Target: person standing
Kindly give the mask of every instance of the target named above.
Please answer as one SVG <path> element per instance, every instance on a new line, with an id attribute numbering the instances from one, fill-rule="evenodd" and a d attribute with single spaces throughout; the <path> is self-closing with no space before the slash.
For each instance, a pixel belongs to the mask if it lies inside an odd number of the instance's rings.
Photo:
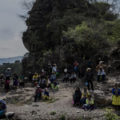
<path id="1" fill-rule="evenodd" d="M 85 78 L 85 80 L 87 84 L 86 85 L 88 88 L 88 90 L 94 90 L 93 83 L 93 71 L 92 73 L 91 68 L 87 68 Z"/>
<path id="2" fill-rule="evenodd" d="M 120 90 L 117 83 L 116 83 L 114 88 L 112 90 L 112 95 L 113 93 L 112 100 L 112 105 L 115 106 L 120 106 Z"/>
<path id="3" fill-rule="evenodd" d="M 103 61 L 100 61 L 98 65 L 96 66 L 97 74 L 97 81 L 100 82 L 100 80 L 103 81 L 105 81 L 106 77 L 106 73 L 104 68 L 105 68 L 106 65 L 103 64 Z"/>

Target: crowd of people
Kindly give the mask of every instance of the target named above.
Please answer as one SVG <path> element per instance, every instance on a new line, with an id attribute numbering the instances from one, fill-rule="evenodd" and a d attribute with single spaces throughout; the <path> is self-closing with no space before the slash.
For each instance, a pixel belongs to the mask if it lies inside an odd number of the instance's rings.
<path id="1" fill-rule="evenodd" d="M 104 82 L 106 79 L 106 75 L 105 68 L 106 66 L 103 61 L 99 61 L 99 63 L 100 64 L 96 65 L 96 69 L 94 69 L 90 66 L 89 65 L 87 66 L 85 71 L 83 75 L 83 72 L 82 74 L 79 65 L 79 64 L 76 60 L 73 64 L 72 70 L 67 67 L 64 68 L 63 73 L 64 76 L 62 80 L 63 83 L 68 82 L 71 84 L 72 84 L 79 80 L 78 78 L 82 76 L 83 81 L 84 85 L 76 88 L 75 91 L 73 95 L 73 105 L 79 107 L 83 108 L 85 110 L 91 110 L 95 109 L 94 94 L 94 86 L 93 81 L 96 75 L 96 80 L 99 82 Z M 42 69 L 40 73 L 36 72 L 33 74 L 29 73 L 29 76 L 25 77 L 23 75 L 19 76 L 17 74 L 13 74 L 12 75 L 11 70 L 9 67 L 5 72 L 5 73 L 0 75 L 0 83 L 1 87 L 3 84 L 6 92 L 8 92 L 10 89 L 10 85 L 12 79 L 12 86 L 17 89 L 19 85 L 20 86 L 24 87 L 24 85 L 26 80 L 27 80 L 31 82 L 33 87 L 36 87 L 34 98 L 34 102 L 36 102 L 40 100 L 49 100 L 50 98 L 50 90 L 54 91 L 58 91 L 59 89 L 59 84 L 57 78 L 57 77 L 59 74 L 58 69 L 56 64 L 52 64 L 54 65 L 49 65 L 48 69 Z M 116 84 L 114 88 L 112 90 L 113 97 L 112 98 L 112 104 L 115 106 L 120 106 L 120 90 L 118 86 L 118 84 Z M 1 115 L 4 111 L 1 111 L 0 114 Z M 3 110 L 7 108 L 5 106 L 5 108 Z M 1 105 L 0 108 L 2 109 Z M 4 103 L 3 101 L 2 103 Z"/>

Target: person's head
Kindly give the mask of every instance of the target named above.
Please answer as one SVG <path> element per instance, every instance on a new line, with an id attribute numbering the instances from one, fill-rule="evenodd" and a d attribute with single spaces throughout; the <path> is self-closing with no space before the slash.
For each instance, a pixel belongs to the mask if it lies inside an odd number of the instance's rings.
<path id="1" fill-rule="evenodd" d="M 116 90 L 118 88 L 118 84 L 116 82 L 115 86 Z"/>
<path id="2" fill-rule="evenodd" d="M 75 90 L 80 91 L 80 88 L 78 87 L 75 88 L 77 89 Z"/>
<path id="3" fill-rule="evenodd" d="M 88 99 L 92 99 L 90 98 L 92 97 L 90 93 L 88 96 Z"/>
<path id="4" fill-rule="evenodd" d="M 102 65 L 104 61 L 99 61 L 99 65 Z"/>
<path id="5" fill-rule="evenodd" d="M 38 86 L 37 84 L 37 88 L 40 88 L 39 84 Z"/>
<path id="6" fill-rule="evenodd" d="M 86 71 L 89 72 L 91 71 L 91 68 L 87 68 Z"/>

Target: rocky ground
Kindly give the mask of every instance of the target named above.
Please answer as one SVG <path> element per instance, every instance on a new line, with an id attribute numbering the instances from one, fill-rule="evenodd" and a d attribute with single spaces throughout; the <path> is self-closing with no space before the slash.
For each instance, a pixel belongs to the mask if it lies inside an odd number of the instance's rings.
<path id="1" fill-rule="evenodd" d="M 13 90 L 6 94 L 4 94 L 4 93 L 0 95 L 0 99 L 5 99 L 7 103 L 8 109 L 8 111 L 14 111 L 17 116 L 21 120 L 64 120 L 65 116 L 68 120 L 92 120 L 105 120 L 104 115 L 105 117 L 105 108 L 107 107 L 111 107 L 111 93 L 110 93 L 113 86 L 113 83 L 117 80 L 111 77 L 107 82 L 108 83 L 101 83 L 97 84 L 95 81 L 94 84 L 96 89 L 94 92 L 97 107 L 98 108 L 92 111 L 85 111 L 82 109 L 73 107 L 72 102 L 72 97 L 74 90 L 74 88 L 68 83 L 62 84 L 64 83 L 60 83 L 60 87 L 59 91 L 55 92 L 50 91 L 50 95 L 52 99 L 48 101 L 40 101 L 35 103 L 34 100 L 33 95 L 34 97 L 35 88 L 29 87 L 27 87 L 23 89 L 18 89 L 15 91 Z"/>

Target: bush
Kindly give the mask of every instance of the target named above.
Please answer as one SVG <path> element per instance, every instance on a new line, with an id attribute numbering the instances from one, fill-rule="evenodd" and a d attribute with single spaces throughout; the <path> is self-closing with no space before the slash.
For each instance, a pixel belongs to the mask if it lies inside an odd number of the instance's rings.
<path id="1" fill-rule="evenodd" d="M 106 120 L 120 120 L 120 118 L 117 114 L 113 113 L 113 110 L 111 109 L 107 109 L 106 112 L 105 116 Z"/>

